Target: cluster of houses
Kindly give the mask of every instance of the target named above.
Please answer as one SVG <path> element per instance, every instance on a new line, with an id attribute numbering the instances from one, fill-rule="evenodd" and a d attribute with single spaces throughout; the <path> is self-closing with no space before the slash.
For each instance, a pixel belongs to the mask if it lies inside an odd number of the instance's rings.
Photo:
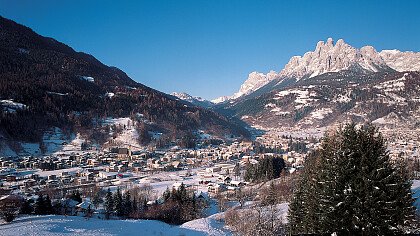
<path id="1" fill-rule="evenodd" d="M 63 193 L 76 189 L 82 189 L 91 188 L 97 186 L 108 186 L 117 183 L 124 182 L 124 179 L 135 180 L 139 175 L 157 171 L 167 171 L 189 169 L 200 166 L 213 166 L 215 163 L 237 159 L 238 160 L 247 152 L 252 151 L 252 142 L 246 142 L 240 143 L 236 142 L 229 145 L 217 145 L 195 150 L 181 149 L 177 147 L 164 151 L 133 151 L 128 148 L 117 148 L 107 152 L 86 152 L 81 154 L 75 153 L 66 155 L 62 154 L 53 156 L 35 157 L 31 156 L 16 158 L 0 157 L 0 193 L 7 193 L 19 191 L 28 196 L 44 189 L 52 190 Z M 136 173 L 135 177 L 132 173 Z"/>
<path id="2" fill-rule="evenodd" d="M 420 141 L 412 140 L 407 140 L 409 141 L 403 140 L 394 140 L 392 141 L 388 141 L 388 148 L 390 151 L 389 153 L 392 158 L 403 157 L 403 158 L 416 159 L 420 158 L 420 148 L 419 150 Z"/>
<path id="3" fill-rule="evenodd" d="M 235 191 L 246 184 L 245 182 L 241 181 L 240 174 L 239 170 L 236 170 L 236 168 L 239 168 L 240 164 L 222 163 L 224 164 L 217 164 L 213 166 L 197 172 L 200 179 L 200 184 L 207 186 L 208 193 L 213 194 L 217 194 L 221 192 L 228 191 Z"/>
<path id="4" fill-rule="evenodd" d="M 0 195 L 4 195 L 18 192 L 28 197 L 36 194 L 41 191 L 47 191 L 52 198 L 58 199 L 75 190 L 79 190 L 88 193 L 99 187 L 104 188 L 110 186 L 129 186 L 144 177 L 157 172 L 179 170 L 188 170 L 199 167 L 204 169 L 197 172 L 200 182 L 207 187 L 208 192 L 213 193 L 228 190 L 232 191 L 244 185 L 235 169 L 236 165 L 243 167 L 249 164 L 257 164 L 259 158 L 264 158 L 264 154 L 255 155 L 255 143 L 243 141 L 226 144 L 211 145 L 198 149 L 182 149 L 178 147 L 174 147 L 168 150 L 150 150 L 134 151 L 129 148 L 114 148 L 106 152 L 88 152 L 39 157 L 26 157 L 14 158 L 0 157 Z M 300 153 L 290 152 L 282 155 L 284 159 L 292 164 L 300 164 L 304 160 Z M 280 139 L 280 143 L 274 144 L 284 146 L 288 143 Z"/>

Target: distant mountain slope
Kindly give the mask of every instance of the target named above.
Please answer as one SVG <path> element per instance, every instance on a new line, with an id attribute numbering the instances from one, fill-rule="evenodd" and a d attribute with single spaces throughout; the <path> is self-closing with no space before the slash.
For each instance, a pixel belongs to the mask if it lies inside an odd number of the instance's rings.
<path id="1" fill-rule="evenodd" d="M 146 136 L 148 130 L 158 130 L 174 138 L 188 131 L 199 129 L 222 136 L 226 134 L 247 135 L 247 131 L 227 118 L 212 111 L 188 105 L 175 99 L 168 95 L 145 86 L 132 80 L 122 71 L 114 67 L 106 66 L 92 56 L 81 52 L 76 52 L 71 48 L 53 39 L 38 35 L 29 28 L 16 23 L 10 20 L 0 17 L 0 106 L 0 135 L 1 139 L 35 142 L 39 141 L 46 130 L 52 127 L 59 127 L 65 131 L 71 132 L 75 130 L 95 130 L 99 122 L 107 117 L 132 117 L 137 120 L 139 114 L 148 122 L 139 127 Z M 102 135 L 106 136 L 106 132 L 102 130 Z"/>
<path id="2" fill-rule="evenodd" d="M 366 46 L 358 50 L 339 39 L 335 45 L 331 38 L 326 43 L 322 41 L 318 43 L 314 51 L 305 53 L 303 57 L 292 57 L 289 62 L 282 71 L 275 75 L 270 75 L 270 80 L 265 80 L 265 84 L 260 84 L 258 89 L 216 106 L 217 111 L 240 118 L 248 123 L 270 128 L 282 126 L 293 127 L 317 127 L 326 126 L 345 121 L 368 122 L 375 121 L 378 125 L 416 127 L 420 127 L 420 113 L 419 109 L 420 101 L 420 53 L 404 52 L 385 50 L 379 53 L 372 47 Z"/>
<path id="3" fill-rule="evenodd" d="M 169 95 L 171 95 L 179 99 L 190 103 L 196 106 L 207 108 L 209 108 L 213 106 L 214 104 L 210 101 L 204 99 L 200 97 L 195 97 L 190 95 L 186 93 L 182 93 L 174 92 Z"/>
<path id="4" fill-rule="evenodd" d="M 233 103 L 227 104 L 218 110 L 225 113 L 235 115 L 250 124 L 262 126 L 267 128 L 294 127 L 307 128 L 328 126 L 346 121 L 363 122 L 373 122 L 379 125 L 385 125 L 391 128 L 399 127 L 412 128 L 420 128 L 420 72 L 371 73 L 366 75 L 350 73 L 349 71 L 340 71 L 342 72 L 329 73 L 314 77 L 285 87 L 281 89 L 276 89 L 258 96 L 239 100 Z"/>

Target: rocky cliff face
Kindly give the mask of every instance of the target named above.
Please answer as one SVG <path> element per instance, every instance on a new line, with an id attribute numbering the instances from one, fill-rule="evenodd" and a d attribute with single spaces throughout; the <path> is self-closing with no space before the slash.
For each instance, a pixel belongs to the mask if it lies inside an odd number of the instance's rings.
<path id="1" fill-rule="evenodd" d="M 228 113 L 233 114 L 250 124 L 268 128 L 285 127 L 308 128 L 328 126 L 347 121 L 362 122 L 370 122 L 391 127 L 402 127 L 415 130 L 419 127 L 420 107 L 420 53 L 408 52 L 401 52 L 397 50 L 385 50 L 378 52 L 371 46 L 366 46 L 359 49 L 352 47 L 341 39 L 334 43 L 330 37 L 326 42 L 322 41 L 318 42 L 314 51 L 307 52 L 302 56 L 296 56 L 291 58 L 282 71 L 270 74 L 270 80 L 263 73 L 253 72 L 254 80 L 259 81 L 259 89 L 246 96 L 232 96 L 230 102 L 220 107 Z M 249 84 L 248 79 L 241 89 Z"/>

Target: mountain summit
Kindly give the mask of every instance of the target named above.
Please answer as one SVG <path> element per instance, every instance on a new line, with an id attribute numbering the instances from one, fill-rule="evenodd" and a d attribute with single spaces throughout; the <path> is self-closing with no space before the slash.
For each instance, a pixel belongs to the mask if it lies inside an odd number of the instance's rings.
<path id="1" fill-rule="evenodd" d="M 320 40 L 317 44 L 314 51 L 307 52 L 302 56 L 293 56 L 285 66 L 279 73 L 272 71 L 266 74 L 256 72 L 252 72 L 247 79 L 241 86 L 240 90 L 232 96 L 228 96 L 228 99 L 215 99 L 214 101 L 223 102 L 227 100 L 233 100 L 249 94 L 261 88 L 272 81 L 277 79 L 280 82 L 286 79 L 293 79 L 297 81 L 301 79 L 310 78 L 330 72 L 337 72 L 346 70 L 366 73 L 395 70 L 400 72 L 407 71 L 420 71 L 420 53 L 412 52 L 401 52 L 397 50 L 384 50 L 378 53 L 375 48 L 371 46 L 365 46 L 359 49 L 347 44 L 343 39 L 339 39 L 335 44 L 333 38 L 328 38 L 326 42 Z"/>
<path id="2" fill-rule="evenodd" d="M 274 71 L 270 71 L 270 72 L 266 74 L 254 71 L 255 72 L 251 72 L 248 76 L 248 79 L 242 84 L 238 92 L 237 92 L 231 96 L 222 96 L 211 101 L 216 104 L 225 102 L 225 101 L 237 99 L 238 98 L 249 94 L 257 90 L 265 85 L 274 79 L 278 77 L 278 73 Z"/>
<path id="3" fill-rule="evenodd" d="M 376 72 L 389 69 L 389 68 L 384 61 L 373 47 L 369 46 L 362 47 L 361 49 L 357 49 L 344 42 L 344 39 L 339 39 L 335 45 L 332 38 L 328 38 L 327 42 L 319 41 L 314 51 L 307 52 L 302 56 L 296 56 L 292 57 L 283 70 L 279 74 L 280 77 L 286 77 L 299 79 L 307 76 L 312 77 L 329 72 L 337 72 L 343 70 L 365 70 L 371 72 Z"/>

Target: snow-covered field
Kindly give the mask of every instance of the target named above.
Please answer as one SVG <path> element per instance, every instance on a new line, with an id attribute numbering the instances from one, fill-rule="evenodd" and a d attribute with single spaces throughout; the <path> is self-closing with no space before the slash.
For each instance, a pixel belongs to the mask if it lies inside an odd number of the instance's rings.
<path id="1" fill-rule="evenodd" d="M 138 142 L 138 138 L 139 136 L 137 131 L 135 127 L 135 121 L 128 117 L 123 117 L 125 118 L 108 118 L 104 120 L 104 125 L 113 125 L 121 127 L 123 127 L 122 132 L 118 134 L 116 138 L 112 141 L 117 144 L 129 146 L 129 147 L 142 148 L 140 144 Z"/>
<path id="2" fill-rule="evenodd" d="M 85 140 L 78 134 L 72 134 L 66 135 L 60 128 L 54 127 L 44 132 L 43 139 L 44 153 L 41 152 L 41 148 L 40 143 L 35 143 L 19 142 L 20 150 L 17 152 L 13 150 L 5 143 L 1 146 L 0 144 L 0 156 L 15 156 L 19 155 L 21 156 L 30 155 L 39 156 L 43 154 L 48 155 L 70 154 L 75 153 L 84 153 L 81 150 L 81 145 Z"/>
<path id="3" fill-rule="evenodd" d="M 196 191 L 207 192 L 208 190 L 208 185 L 198 184 L 202 178 L 196 174 L 199 171 L 204 171 L 204 168 L 194 168 L 196 169 L 178 171 L 170 172 L 171 173 L 165 172 L 155 173 L 145 178 L 143 178 L 139 181 L 138 186 L 141 187 L 147 184 L 151 186 L 154 192 L 157 196 L 161 196 L 167 188 L 171 189 L 174 183 L 183 183 L 189 186 Z M 210 180 L 214 182 L 218 181 L 216 176 L 211 178 L 205 178 L 206 180 Z M 188 171 L 194 175 L 187 177 L 181 177 L 181 175 L 185 175 Z"/>
<path id="4" fill-rule="evenodd" d="M 206 235 L 216 236 L 231 235 L 232 233 L 224 227 L 224 213 L 218 213 L 208 217 L 194 220 L 192 221 L 187 222 L 180 226 L 181 228 L 193 230 L 203 233 Z"/>
<path id="5" fill-rule="evenodd" d="M 88 235 L 102 236 L 115 235 L 122 235 L 127 236 L 131 235 L 152 236 L 198 236 L 209 235 L 213 236 L 230 235 L 229 231 L 222 229 L 223 224 L 213 216 L 188 222 L 180 226 L 172 226 L 163 222 L 152 220 L 109 220 L 91 219 L 87 220 L 83 217 L 71 216 L 24 216 L 18 218 L 11 223 L 0 223 L 0 236 L 16 235 L 23 236 L 41 236 Z"/>
<path id="6" fill-rule="evenodd" d="M 149 220 L 104 220 L 92 218 L 88 220 L 82 217 L 72 216 L 21 216 L 11 223 L 5 223 L 0 220 L 0 236 L 19 235 L 19 236 L 34 235 L 56 236 L 73 235 L 96 235 L 100 236 L 117 235 L 132 235 L 153 236 L 157 235 L 162 236 L 171 235 L 197 236 L 206 235 L 215 236 L 232 235 L 232 232 L 224 227 L 224 213 L 217 213 L 207 217 L 187 222 L 179 226 L 172 226 L 159 221 Z M 285 223 L 288 209 L 288 203 L 278 204 L 278 215 Z M 412 187 L 415 197 L 420 197 L 420 180 L 414 180 Z M 419 211 L 420 205 L 419 200 L 417 198 L 416 206 Z"/>

